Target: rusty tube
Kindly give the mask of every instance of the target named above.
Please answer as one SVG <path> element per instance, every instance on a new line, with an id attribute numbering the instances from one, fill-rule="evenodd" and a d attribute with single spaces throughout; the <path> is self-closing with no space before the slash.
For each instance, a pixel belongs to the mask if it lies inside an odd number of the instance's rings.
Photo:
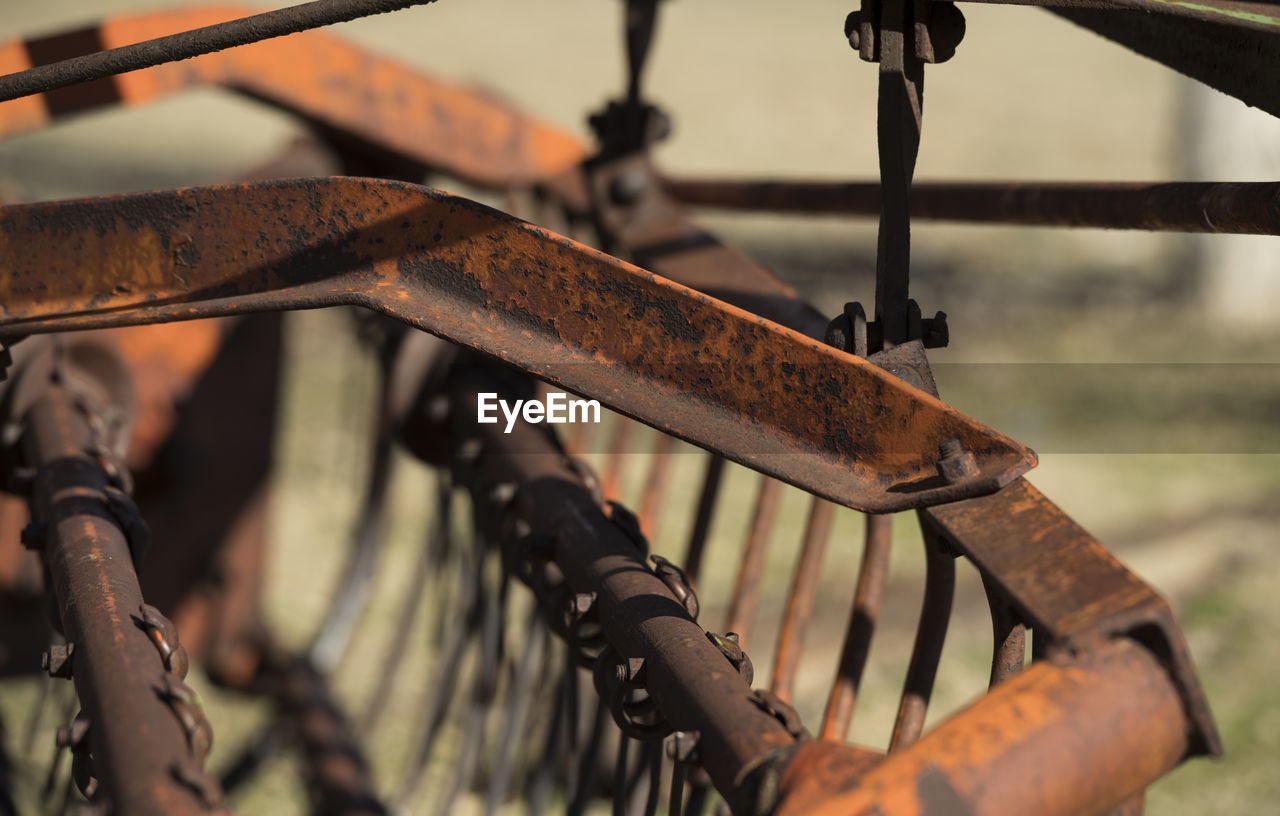
<path id="1" fill-rule="evenodd" d="M 1015 813 L 1061 816 L 1103 813 L 1131 797 L 1176 765 L 1187 749 L 1190 726 L 1174 681 L 1158 659 L 1132 639 L 1101 641 L 1075 658 L 1058 655 L 1036 664 L 996 688 L 910 746 L 868 771 L 857 748 L 816 740 L 801 748 L 782 777 L 776 816 L 843 816 L 875 813 L 884 816 L 936 816 L 959 813 L 981 816 Z"/>
<path id="2" fill-rule="evenodd" d="M 1008 679 L 1021 670 L 1025 661 L 1026 643 L 1026 628 L 1012 607 L 985 573 L 982 578 L 992 619 L 993 633 L 993 654 L 989 685 L 992 688 Z"/>
<path id="3" fill-rule="evenodd" d="M 199 794 L 177 778 L 200 770 L 192 767 L 188 738 L 178 717 L 156 690 L 167 688 L 165 662 L 141 625 L 143 601 L 128 544 L 106 496 L 107 479 L 97 461 L 88 455 L 92 437 L 86 416 L 74 406 L 73 397 L 62 385 L 51 384 L 28 413 L 27 460 L 37 471 L 33 508 L 36 519 L 48 526 L 44 553 L 64 634 L 74 647 L 73 676 L 82 709 L 89 719 L 93 769 L 103 795 L 118 812 L 141 816 L 206 812 Z"/>

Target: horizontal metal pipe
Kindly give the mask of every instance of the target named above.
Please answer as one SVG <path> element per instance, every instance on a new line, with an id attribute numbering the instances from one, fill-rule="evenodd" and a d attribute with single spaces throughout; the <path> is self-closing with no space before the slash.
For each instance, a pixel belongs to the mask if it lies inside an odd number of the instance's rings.
<path id="1" fill-rule="evenodd" d="M 1230 183 L 1223 182 L 1183 183 L 922 182 L 911 186 L 910 212 L 913 218 L 948 221 L 1186 232 L 1280 235 L 1280 182 Z M 880 185 L 874 182 L 850 182 L 684 179 L 666 179 L 667 190 L 685 204 L 729 209 L 850 215 L 872 217 L 880 214 Z"/>
<path id="2" fill-rule="evenodd" d="M 924 816 L 964 813 L 974 816 L 1020 813 L 1060 816 L 1101 813 L 1139 791 L 1175 765 L 1187 750 L 1188 724 L 1174 681 L 1154 656 L 1134 640 L 1103 641 L 1075 658 L 1056 657 L 1039 663 L 1002 684 L 910 746 L 868 770 L 864 752 L 834 742 L 816 741 L 803 745 L 781 779 L 777 816 L 877 813 L 887 816 Z"/>
<path id="3" fill-rule="evenodd" d="M 428 3 L 434 0 L 316 0 L 312 2 L 221 23 L 113 49 L 68 59 L 0 77 L 0 102 L 6 101 L 166 63 L 190 58 L 230 48 L 366 16 Z"/>

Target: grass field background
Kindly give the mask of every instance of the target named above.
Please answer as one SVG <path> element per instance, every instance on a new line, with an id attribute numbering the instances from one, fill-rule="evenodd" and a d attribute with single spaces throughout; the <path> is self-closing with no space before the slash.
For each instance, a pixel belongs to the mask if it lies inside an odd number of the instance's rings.
<path id="1" fill-rule="evenodd" d="M 1186 633 L 1227 746 L 1224 761 L 1190 763 L 1156 785 L 1147 797 L 1150 814 L 1258 813 L 1280 801 L 1280 663 L 1280 547 L 1276 547 L 1280 511 L 1280 324 L 1244 327 L 1202 308 L 1201 292 L 1214 270 L 1197 267 L 1199 239 L 1125 232 L 919 225 L 914 230 L 913 292 L 924 308 L 949 312 L 953 347 L 933 354 L 942 395 L 962 410 L 1037 447 L 1042 463 L 1028 478 L 1170 599 Z M 965 5 L 970 30 L 953 62 L 929 68 L 918 178 L 1181 179 L 1184 80 L 1035 9 Z M 648 93 L 671 112 L 677 129 L 657 157 L 672 172 L 859 178 L 874 176 L 874 68 L 859 62 L 840 37 L 848 4 L 710 0 L 664 4 Z M 269 617 L 286 642 L 303 645 L 323 612 L 342 565 L 363 476 L 374 379 L 369 361 L 350 346 L 345 313 L 319 312 L 291 316 L 268 596 Z M 622 86 L 618 3 L 582 0 L 545 4 L 452 1 L 347 25 L 335 31 L 442 76 L 478 85 L 581 134 L 583 118 Z M 298 126 L 254 103 L 203 90 L 138 111 L 113 111 L 0 144 L 0 188 L 11 198 L 34 200 L 230 180 L 286 143 Z M 870 300 L 875 239 L 873 222 L 706 214 L 705 223 L 764 261 L 832 315 L 849 299 Z M 899 517 L 887 600 L 852 738 L 867 745 L 886 742 L 918 611 L 923 562 L 911 515 Z M 431 476 L 405 458 L 397 462 L 393 532 L 359 642 L 335 681 L 345 699 L 360 711 L 372 684 L 367 669 L 381 652 L 426 525 Z M 860 516 L 842 511 L 833 535 L 797 698 L 807 722 L 819 718 L 839 648 L 861 546 Z M 984 689 L 990 640 L 985 604 L 973 571 L 964 569 L 930 720 L 934 722 Z M 700 587 L 706 626 L 718 628 L 755 490 L 755 476 L 731 467 Z M 759 626 L 747 645 L 763 680 L 804 520 L 807 497 L 788 489 L 772 542 Z M 412 707 L 434 656 L 415 646 L 372 757 L 377 777 L 392 786 L 416 731 Z M 39 34 L 113 10 L 150 8 L 155 4 L 94 1 L 74 4 L 0 3 L 0 35 Z M 686 448 L 653 549 L 670 557 L 681 553 L 705 458 Z M 212 767 L 219 767 L 268 711 L 220 693 L 197 675 L 193 683 L 205 696 L 218 729 Z M 244 813 L 304 813 L 293 765 L 281 759 L 235 802 Z M 11 747 L 36 690 L 32 680 L 0 684 L 0 708 Z M 625 498 L 634 506 L 648 468 L 647 453 L 628 459 Z M 43 750 L 18 762 L 30 774 L 45 761 Z M 593 435 L 589 450 L 602 450 L 606 426 Z M 424 813 L 436 775 L 417 798 Z"/>

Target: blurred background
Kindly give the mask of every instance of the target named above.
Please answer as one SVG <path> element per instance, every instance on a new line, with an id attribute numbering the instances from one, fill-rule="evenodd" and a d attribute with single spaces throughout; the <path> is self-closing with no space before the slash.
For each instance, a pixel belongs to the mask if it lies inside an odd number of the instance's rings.
<path id="1" fill-rule="evenodd" d="M 949 316 L 951 347 L 931 353 L 943 399 L 1037 449 L 1042 461 L 1028 478 L 1169 599 L 1184 629 L 1226 744 L 1225 760 L 1184 765 L 1149 791 L 1149 813 L 1264 813 L 1280 800 L 1280 658 L 1280 421 L 1280 245 L 1275 238 L 921 224 L 913 227 L 913 294 L 927 313 L 942 308 Z M 969 30 L 953 61 L 926 70 L 925 116 L 917 179 L 1263 181 L 1280 176 L 1280 130 L 1270 118 L 1035 8 L 964 4 Z M 851 2 L 685 1 L 664 3 L 647 82 L 648 97 L 672 115 L 674 134 L 656 153 L 665 171 L 694 175 L 867 180 L 875 178 L 875 70 L 850 51 L 841 29 Z M 303 645 L 318 623 L 342 565 L 365 472 L 375 384 L 373 363 L 353 344 L 343 312 L 290 315 L 267 600 L 269 618 L 285 640 Z M 593 0 L 535 4 L 513 0 L 446 1 L 343 25 L 330 31 L 446 79 L 484 88 L 524 110 L 586 137 L 585 116 L 622 90 L 621 3 Z M 301 126 L 258 104 L 215 91 L 196 91 L 140 109 L 103 112 L 0 143 L 0 196 L 13 202 L 226 182 L 280 152 Z M 846 300 L 871 301 L 875 246 L 874 221 L 707 213 L 702 222 L 773 269 L 833 316 Z M 875 746 L 887 741 L 919 606 L 923 561 L 912 515 L 898 517 L 890 584 L 851 738 Z M 360 638 L 336 679 L 338 690 L 358 707 L 372 686 L 366 667 L 380 652 L 429 519 L 422 514 L 432 477 L 407 457 L 396 464 L 394 524 Z M 819 719 L 839 651 L 861 545 L 861 517 L 849 511 L 838 516 L 796 699 L 807 722 Z M 985 689 L 990 634 L 977 575 L 964 570 L 930 719 L 935 722 Z M 752 474 L 732 466 L 712 535 L 701 593 L 707 621 L 721 619 L 756 488 Z M 46 34 L 118 12 L 156 9 L 157 3 L 97 0 L 60 4 L 0 2 L 0 37 Z M 788 488 L 770 552 L 763 607 L 781 605 L 799 544 L 807 499 Z M 266 716 L 266 706 L 222 694 L 196 676 L 216 728 L 214 770 Z M 705 460 L 686 448 L 653 549 L 673 556 L 682 549 Z M 306 805 L 289 760 L 280 760 L 239 795 L 235 804 L 245 813 L 302 813 Z M 410 717 L 397 716 L 371 751 L 376 776 L 395 780 L 415 730 Z M 12 734 L 35 693 L 34 679 L 0 682 L 0 708 Z M 768 666 L 776 620 L 764 614 L 749 649 L 757 667 Z M 624 499 L 636 504 L 649 457 L 637 452 L 625 467 Z M 392 710 L 406 711 L 418 693 L 411 674 L 397 684 Z M 587 450 L 601 451 L 608 424 L 593 431 Z M 433 655 L 418 649 L 408 669 L 426 669 Z M 417 801 L 430 802 L 430 777 Z"/>

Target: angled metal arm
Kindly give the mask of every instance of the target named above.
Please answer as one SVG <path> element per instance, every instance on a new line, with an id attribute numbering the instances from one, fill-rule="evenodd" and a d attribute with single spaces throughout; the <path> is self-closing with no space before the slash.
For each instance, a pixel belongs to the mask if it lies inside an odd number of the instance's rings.
<path id="1" fill-rule="evenodd" d="M 334 178 L 213 187 L 11 207 L 0 214 L 0 339 L 53 331 L 151 323 L 248 312 L 349 304 L 364 306 L 502 359 L 557 385 L 599 400 L 641 421 L 846 506 L 883 513 L 992 492 L 1034 465 L 1034 453 L 868 362 L 566 239 L 464 199 L 405 183 Z M 937 471 L 943 443 L 974 458 L 966 475 L 948 482 Z"/>

